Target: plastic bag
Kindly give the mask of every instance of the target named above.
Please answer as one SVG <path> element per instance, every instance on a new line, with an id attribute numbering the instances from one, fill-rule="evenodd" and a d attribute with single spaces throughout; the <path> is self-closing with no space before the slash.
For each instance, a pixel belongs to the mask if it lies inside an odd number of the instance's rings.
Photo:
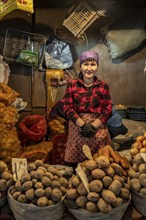
<path id="1" fill-rule="evenodd" d="M 121 127 L 123 125 L 122 120 L 122 118 L 120 114 L 113 108 L 112 111 L 112 117 L 108 120 L 107 125 L 111 127 Z"/>
<path id="2" fill-rule="evenodd" d="M 38 52 L 33 52 L 29 50 L 21 50 L 17 59 L 17 63 L 18 62 L 32 66 L 37 66 L 38 64 Z"/>
<path id="3" fill-rule="evenodd" d="M 44 136 L 45 137 L 47 130 L 47 122 L 45 118 L 45 117 L 35 114 L 37 115 L 33 115 L 25 117 L 19 124 L 20 127 L 25 136 L 27 136 L 27 138 L 37 142 L 38 141 L 43 140 Z"/>
<path id="4" fill-rule="evenodd" d="M 138 49 L 139 47 L 143 45 L 146 39 L 145 22 L 145 9 L 141 10 L 142 9 L 136 9 L 134 12 L 124 18 L 120 19 L 116 22 L 102 29 L 102 33 L 104 37 L 105 40 L 105 44 L 108 46 L 111 57 L 114 60 L 120 58 L 124 59 L 129 57 L 135 53 Z"/>
<path id="5" fill-rule="evenodd" d="M 71 52 L 69 44 L 67 44 L 67 43 L 55 38 L 51 42 L 47 42 L 46 44 L 45 53 L 45 63 L 47 68 L 58 69 L 66 69 L 71 67 L 73 63 L 72 55 Z"/>
<path id="6" fill-rule="evenodd" d="M 26 0 L 28 1 L 24 0 L 25 1 L 17 0 L 11 0 L 7 1 L 1 1 L 0 6 L 0 19 L 1 19 L 11 12 L 12 11 L 18 9 L 31 13 L 35 12 L 34 11 L 33 6 L 33 0 Z"/>

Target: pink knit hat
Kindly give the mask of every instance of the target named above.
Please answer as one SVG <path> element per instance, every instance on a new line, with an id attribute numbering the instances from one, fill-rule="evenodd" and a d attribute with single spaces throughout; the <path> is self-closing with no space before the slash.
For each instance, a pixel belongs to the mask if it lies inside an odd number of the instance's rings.
<path id="1" fill-rule="evenodd" d="M 81 53 L 80 58 L 80 64 L 82 64 L 85 60 L 89 58 L 93 58 L 97 63 L 98 65 L 99 61 L 99 58 L 98 53 L 97 53 L 93 51 L 85 51 Z"/>

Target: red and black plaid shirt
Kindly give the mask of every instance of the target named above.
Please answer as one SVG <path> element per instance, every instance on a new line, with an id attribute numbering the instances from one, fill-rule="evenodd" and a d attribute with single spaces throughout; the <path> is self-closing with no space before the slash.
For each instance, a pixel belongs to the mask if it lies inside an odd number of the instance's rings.
<path id="1" fill-rule="evenodd" d="M 63 107 L 63 111 L 65 112 L 67 118 L 75 123 L 78 118 L 80 118 L 79 114 L 84 113 L 97 113 L 97 118 L 99 118 L 103 124 L 107 124 L 106 123 L 111 116 L 112 112 L 112 101 L 111 99 L 108 85 L 103 81 L 98 80 L 97 77 L 94 77 L 94 82 L 92 87 L 87 88 L 82 80 L 83 79 L 73 79 L 68 83 L 66 91 L 64 96 L 62 100 Z"/>

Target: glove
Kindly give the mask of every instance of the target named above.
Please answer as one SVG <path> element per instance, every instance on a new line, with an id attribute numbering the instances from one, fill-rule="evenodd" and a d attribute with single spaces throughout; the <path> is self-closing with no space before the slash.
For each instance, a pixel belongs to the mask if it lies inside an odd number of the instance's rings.
<path id="1" fill-rule="evenodd" d="M 96 130 L 94 126 L 93 126 L 89 123 L 85 123 L 81 128 L 81 129 L 80 133 L 85 137 L 89 137 L 93 136 L 96 132 Z"/>

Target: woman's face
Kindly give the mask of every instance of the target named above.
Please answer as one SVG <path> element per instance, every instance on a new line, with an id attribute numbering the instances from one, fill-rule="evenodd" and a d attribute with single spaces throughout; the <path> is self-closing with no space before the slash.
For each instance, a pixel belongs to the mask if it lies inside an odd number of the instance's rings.
<path id="1" fill-rule="evenodd" d="M 86 60 L 82 63 L 80 69 L 81 67 L 81 71 L 83 75 L 83 78 L 89 79 L 94 78 L 94 76 L 97 72 L 98 67 L 97 62 L 93 59 L 88 59 Z"/>

